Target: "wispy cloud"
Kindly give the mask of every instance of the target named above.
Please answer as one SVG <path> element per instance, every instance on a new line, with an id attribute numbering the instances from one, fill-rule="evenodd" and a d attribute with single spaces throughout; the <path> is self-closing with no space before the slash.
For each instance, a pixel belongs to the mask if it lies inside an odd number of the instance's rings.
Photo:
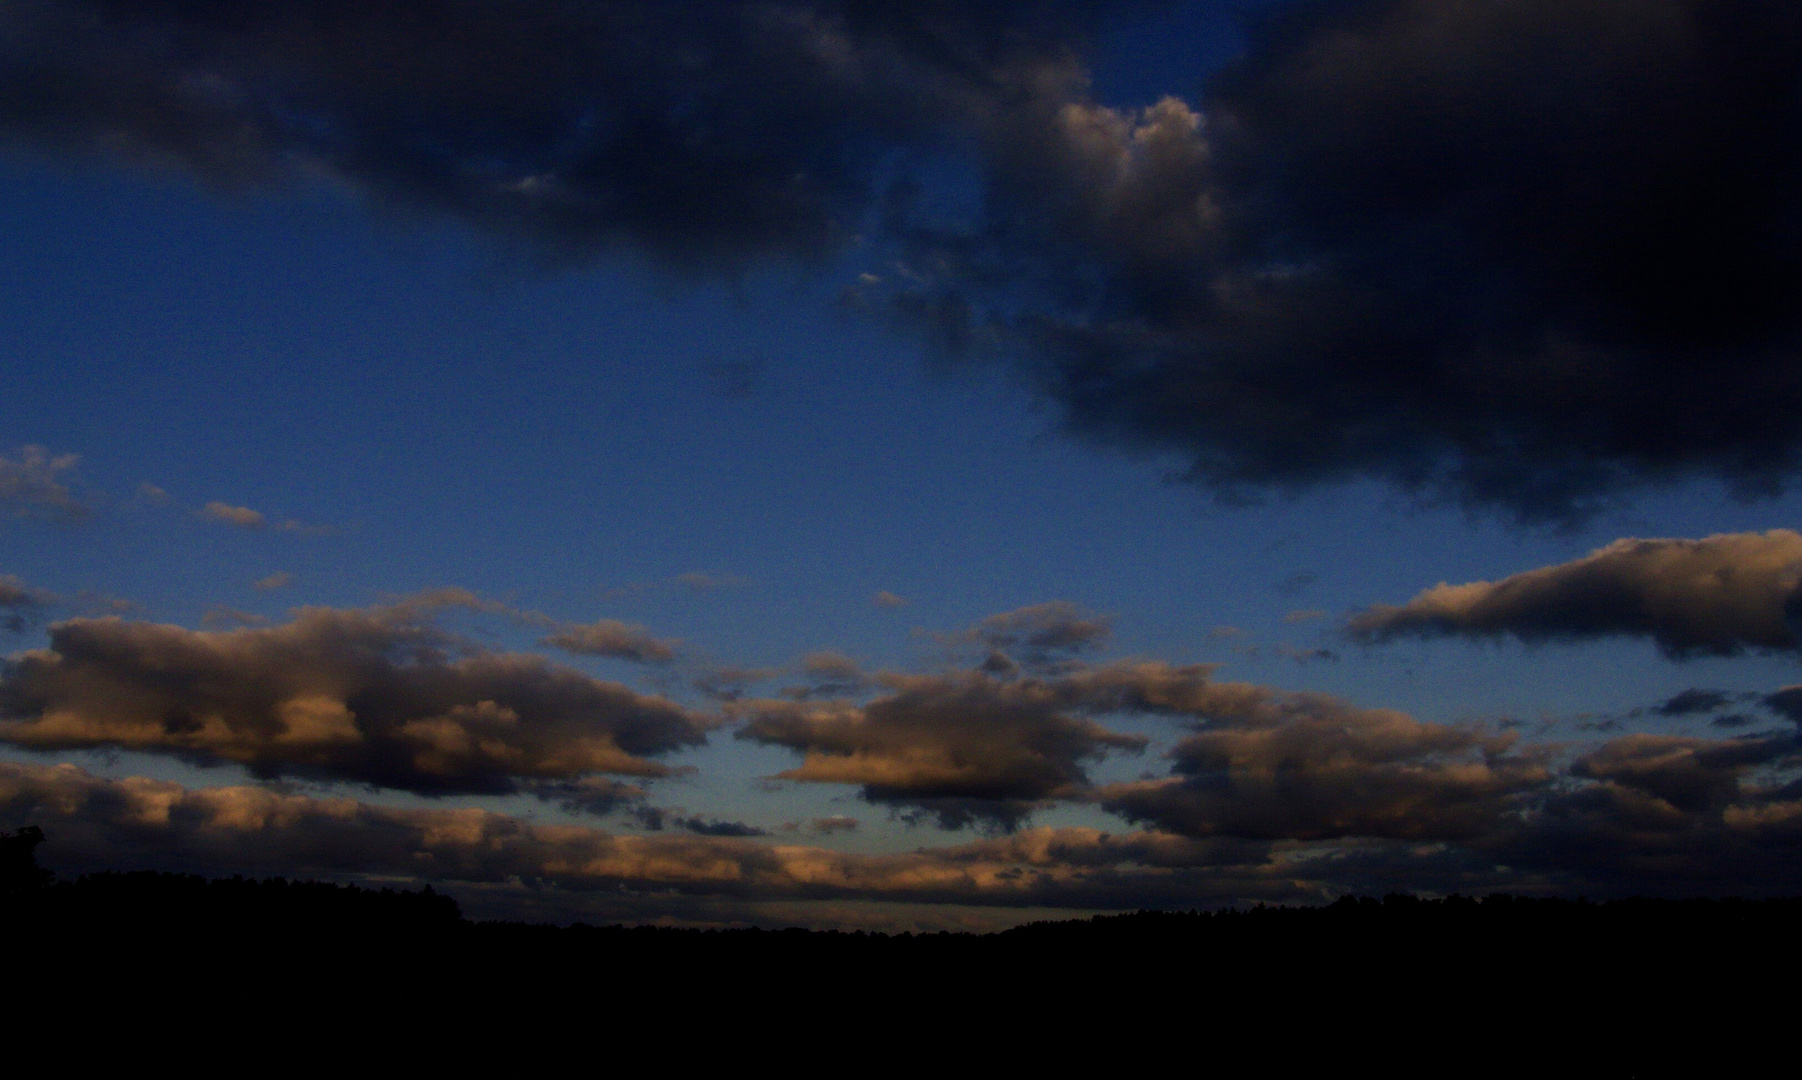
<path id="1" fill-rule="evenodd" d="M 9 455 L 0 454 L 0 513 L 20 517 L 39 517 L 68 520 L 85 518 L 91 511 L 90 505 L 69 488 L 69 481 L 80 459 L 74 454 L 53 455 L 42 447 L 28 445 Z"/>

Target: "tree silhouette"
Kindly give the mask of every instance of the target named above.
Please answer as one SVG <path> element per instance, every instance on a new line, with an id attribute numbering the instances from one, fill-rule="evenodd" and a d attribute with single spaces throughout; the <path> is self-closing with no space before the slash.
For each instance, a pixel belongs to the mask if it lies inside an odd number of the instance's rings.
<path id="1" fill-rule="evenodd" d="M 47 838 L 38 826 L 28 825 L 13 833 L 0 832 L 0 896 L 12 896 L 43 888 L 52 882 L 55 873 L 36 864 L 35 848 Z"/>

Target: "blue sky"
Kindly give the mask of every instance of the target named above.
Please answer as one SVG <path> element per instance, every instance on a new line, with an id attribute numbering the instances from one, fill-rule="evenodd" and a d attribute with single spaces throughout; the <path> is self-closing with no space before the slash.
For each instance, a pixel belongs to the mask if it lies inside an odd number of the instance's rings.
<path id="1" fill-rule="evenodd" d="M 1484 581 L 1572 561 L 1621 537 L 1693 538 L 1794 527 L 1798 497 L 1737 498 L 1703 473 L 1631 487 L 1595 516 L 1521 524 L 1508 506 L 1416 498 L 1379 467 L 1325 483 L 1268 483 L 1253 504 L 1222 501 L 1182 478 L 1185 452 L 1109 445 L 1065 428 L 1061 403 L 1008 363 L 947 359 L 905 328 L 844 298 L 861 273 L 894 277 L 898 258 L 879 234 L 857 238 L 819 258 L 751 260 L 725 274 L 684 269 L 628 243 L 571 255 L 336 180 L 212 184 L 180 166 L 75 154 L 16 132 L 0 163 L 0 452 L 32 447 L 80 459 L 59 475 L 91 510 L 79 520 L 33 513 L 0 520 L 0 572 L 58 599 L 2 645 L 12 653 L 45 648 L 52 623 L 104 615 L 210 632 L 284 623 L 298 606 L 367 609 L 449 586 L 569 624 L 620 619 L 682 644 L 674 666 L 554 654 L 534 624 L 494 613 L 448 611 L 436 619 L 496 651 L 526 651 L 723 719 L 707 743 L 661 759 L 694 771 L 650 783 L 653 803 L 781 834 L 783 823 L 852 815 L 857 831 L 807 836 L 818 846 L 874 854 L 969 842 L 982 830 L 948 833 L 861 797 L 855 784 L 763 782 L 797 763 L 794 751 L 731 737 L 741 718 L 694 684 L 722 668 L 775 669 L 828 650 L 875 670 L 928 673 L 974 662 L 942 639 L 995 614 L 1058 600 L 1111 619 L 1112 638 L 1084 663 L 1131 657 L 1220 665 L 1214 677 L 1405 711 L 1422 722 L 1524 732 L 1550 746 L 1588 745 L 1622 731 L 1707 733 L 1698 719 L 1631 715 L 1692 686 L 1763 695 L 1795 680 L 1794 654 L 1766 650 L 1674 661 L 1640 635 L 1524 644 L 1512 638 L 1351 642 L 1343 631 L 1348 614 L 1444 583 Z M 1231 17 L 1212 4 L 1187 4 L 1168 16 L 1118 20 L 1087 55 L 1095 106 L 1141 110 L 1168 94 L 1199 104 L 1205 77 L 1244 45 Z M 102 777 L 148 776 L 199 789 L 261 783 L 240 765 L 108 746 L 46 751 L 8 745 L 0 757 L 28 765 L 70 761 Z M 523 794 L 430 796 L 314 774 L 301 789 L 394 807 L 466 807 L 629 834 L 650 832 L 627 814 L 596 820 Z M 1114 716 L 1107 725 L 1152 740 L 1143 754 L 1113 754 L 1087 772 L 1095 786 L 1168 773 L 1163 756 L 1188 730 L 1159 716 Z M 1128 827 L 1100 805 L 1075 799 L 1038 809 L 1032 827 Z M 205 515 L 209 502 L 257 510 L 271 527 L 247 530 Z"/>

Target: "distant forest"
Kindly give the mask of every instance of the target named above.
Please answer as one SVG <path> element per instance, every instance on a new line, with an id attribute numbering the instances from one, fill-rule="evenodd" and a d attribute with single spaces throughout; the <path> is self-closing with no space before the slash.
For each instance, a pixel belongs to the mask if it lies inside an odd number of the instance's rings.
<path id="1" fill-rule="evenodd" d="M 731 1008 L 738 1023 L 755 1016 L 802 1019 L 904 1006 L 953 1027 L 1038 1008 L 1063 1009 L 1071 996 L 1100 995 L 1102 1013 L 1135 1024 L 1200 1024 L 1217 1036 L 1302 1037 L 1285 1055 L 1325 1053 L 1328 1039 L 1385 1039 L 1468 1039 L 1486 1055 L 1588 1046 L 1595 1067 L 1671 1063 L 1676 1056 L 1717 1052 L 1703 1046 L 1722 1023 L 1747 1031 L 1787 1031 L 1796 1010 L 1792 987 L 1802 954 L 1802 899 L 1624 899 L 1346 897 L 1323 906 L 1128 913 L 1026 925 L 993 934 L 569 926 L 465 920 L 455 900 L 430 888 L 410 891 L 280 879 L 209 878 L 159 872 L 99 873 L 59 882 L 33 860 L 42 833 L 30 828 L 0 836 L 0 921 L 9 928 L 10 989 L 26 981 L 74 994 L 128 971 L 153 972 L 176 1001 L 241 988 L 249 1002 L 395 994 L 442 993 L 504 994 L 484 1007 L 522 1008 L 520 994 L 553 1011 L 599 1001 L 642 1022 L 668 1025 L 684 1010 Z M 1486 1074 L 1474 1063 L 1459 1074 Z"/>

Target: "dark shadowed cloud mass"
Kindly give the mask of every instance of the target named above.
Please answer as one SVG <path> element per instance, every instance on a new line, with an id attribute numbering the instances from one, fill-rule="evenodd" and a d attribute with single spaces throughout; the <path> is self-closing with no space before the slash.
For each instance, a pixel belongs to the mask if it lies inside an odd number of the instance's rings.
<path id="1" fill-rule="evenodd" d="M 1354 837 L 1453 839 L 1481 835 L 1493 829 L 1517 805 L 1517 796 L 1541 788 L 1551 777 L 1542 753 L 1514 751 L 1514 738 L 1476 728 L 1425 723 L 1394 710 L 1358 708 L 1326 695 L 1277 693 L 1258 687 L 1228 684 L 1201 689 L 1188 705 L 1200 729 L 1173 748 L 1174 777 L 1108 786 L 1095 793 L 1103 805 L 1126 818 L 1187 835 L 1311 840 Z"/>
<path id="2" fill-rule="evenodd" d="M 1368 475 L 1528 520 L 1568 520 L 1637 485 L 1702 474 L 1751 492 L 1771 491 L 1795 472 L 1802 443 L 1802 384 L 1796 375 L 1802 268 L 1802 10 L 1761 0 L 1341 0 L 1275 5 L 1249 20 L 1249 52 L 1210 80 L 1193 107 L 1171 99 L 1135 115 L 1070 102 L 1017 129 L 998 157 L 994 195 L 1007 216 L 966 261 L 969 271 L 1036 273 L 1045 299 L 1024 314 L 950 278 L 922 309 L 948 337 L 979 343 L 1002 326 L 1004 347 L 1023 351 L 1075 430 L 1100 440 L 1188 455 L 1193 479 L 1233 496 Z"/>
<path id="3" fill-rule="evenodd" d="M 1781 487 L 1802 453 L 1802 384 L 1793 373 L 1802 285 L 1802 13 L 1764 0 L 1344 0 L 1268 4 L 1245 14 L 1247 53 L 1207 79 L 1139 110 L 1095 102 L 1084 64 L 1100 27 L 1149 9 L 1146 4 L 964 3 L 377 4 L 308 0 L 248 6 L 82 1 L 12 5 L 1 26 L 0 132 L 40 149 L 177 166 L 226 187 L 328 178 L 380 202 L 431 208 L 567 255 L 622 244 L 675 264 L 735 269 L 765 258 L 819 257 L 860 237 L 880 258 L 850 291 L 854 304 L 888 311 L 954 351 L 1008 354 L 1086 438 L 1186 456 L 1191 478 L 1231 498 L 1364 476 L 1534 520 L 1567 520 L 1632 487 L 1693 476 L 1718 477 L 1748 493 Z M 975 203 L 950 216 L 933 210 L 931 162 L 946 154 L 975 167 Z"/>
<path id="4" fill-rule="evenodd" d="M 940 827 L 953 829 L 975 824 L 1013 829 L 1036 809 L 1079 792 L 1088 783 L 1084 765 L 1114 750 L 1142 750 L 1145 738 L 1118 733 L 1073 712 L 1077 702 L 1058 684 L 1032 679 L 1008 681 L 979 670 L 942 675 L 912 676 L 888 673 L 875 677 L 884 692 L 863 704 L 847 700 L 743 702 L 738 709 L 748 719 L 737 737 L 800 752 L 804 763 L 778 775 L 786 780 L 859 785 L 864 800 L 935 817 Z"/>
<path id="5" fill-rule="evenodd" d="M 1802 647 L 1795 620 L 1802 615 L 1802 536 L 1787 529 L 1759 534 L 1727 534 L 1698 540 L 1622 539 L 1574 562 L 1533 570 L 1497 581 L 1433 587 L 1402 606 L 1377 605 L 1354 616 L 1347 627 L 1353 638 L 1381 641 L 1407 636 L 1515 637 L 1526 642 L 1624 636 L 1649 638 L 1670 656 L 1734 655 L 1751 650 L 1792 653 Z"/>
<path id="6" fill-rule="evenodd" d="M 50 627 L 48 648 L 27 651 L 8 662 L 0 679 L 0 740 L 32 749 L 118 748 L 174 755 L 203 763 L 236 762 L 263 776 L 299 775 L 431 793 L 517 791 L 537 781 L 568 781 L 599 772 L 654 778 L 668 771 L 652 757 L 705 741 L 709 720 L 662 698 L 649 697 L 527 654 L 494 652 L 458 640 L 422 621 L 416 608 L 401 606 L 360 610 L 302 609 L 284 625 L 208 631 L 110 618 L 68 620 Z"/>

